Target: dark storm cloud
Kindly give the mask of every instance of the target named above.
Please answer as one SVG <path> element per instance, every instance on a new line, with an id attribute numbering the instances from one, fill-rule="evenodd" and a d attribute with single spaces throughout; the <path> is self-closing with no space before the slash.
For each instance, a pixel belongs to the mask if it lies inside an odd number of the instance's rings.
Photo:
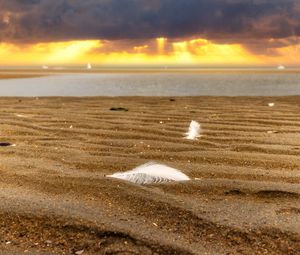
<path id="1" fill-rule="evenodd" d="M 0 41 L 22 42 L 32 42 L 90 39 L 104 39 L 108 40 L 127 39 L 148 39 L 160 37 L 176 38 L 193 37 L 203 37 L 215 40 L 236 41 L 248 39 L 277 38 L 284 38 L 300 35 L 300 0 L 295 0 L 0 0 Z"/>

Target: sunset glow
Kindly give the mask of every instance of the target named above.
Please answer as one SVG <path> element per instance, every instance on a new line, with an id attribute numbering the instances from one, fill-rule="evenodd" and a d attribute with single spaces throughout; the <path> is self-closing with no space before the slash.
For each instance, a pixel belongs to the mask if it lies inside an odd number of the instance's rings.
<path id="1" fill-rule="evenodd" d="M 46 43 L 40 43 L 28 45 L 17 45 L 5 43 L 0 44 L 0 57 L 3 65 L 84 65 L 88 62 L 99 65 L 270 65 L 280 63 L 296 64 L 300 56 L 299 52 L 300 46 L 298 45 L 289 46 L 276 49 L 276 53 L 271 56 L 254 54 L 242 45 L 236 44 L 220 44 L 204 39 L 196 39 L 181 41 L 171 41 L 164 38 L 158 38 L 148 42 L 149 44 L 133 46 L 129 45 L 125 48 L 120 46 L 115 42 L 95 40 L 77 41 Z M 115 51 L 109 51 L 111 45 L 112 43 Z"/>

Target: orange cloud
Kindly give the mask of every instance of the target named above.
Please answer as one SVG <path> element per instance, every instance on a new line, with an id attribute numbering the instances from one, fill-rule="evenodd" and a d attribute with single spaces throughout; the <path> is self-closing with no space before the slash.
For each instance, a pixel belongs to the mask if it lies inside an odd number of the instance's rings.
<path id="1" fill-rule="evenodd" d="M 136 53 L 141 53 L 148 49 L 150 47 L 148 45 L 145 45 L 141 46 L 135 46 L 133 47 L 134 51 L 138 52 Z"/>

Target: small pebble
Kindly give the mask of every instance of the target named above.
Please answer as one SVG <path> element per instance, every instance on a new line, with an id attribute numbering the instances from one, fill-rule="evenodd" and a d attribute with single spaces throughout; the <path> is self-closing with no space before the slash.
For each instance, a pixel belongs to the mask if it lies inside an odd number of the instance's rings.
<path id="1" fill-rule="evenodd" d="M 48 247 L 49 246 L 52 244 L 52 241 L 48 240 L 46 240 L 45 243 Z"/>
<path id="2" fill-rule="evenodd" d="M 121 107 L 114 107 L 110 108 L 110 111 L 121 111 L 125 112 L 130 111 L 128 109 Z"/>
<path id="3" fill-rule="evenodd" d="M 278 131 L 267 131 L 268 134 L 271 134 L 278 133 Z"/>
<path id="4" fill-rule="evenodd" d="M 13 144 L 12 144 L 8 142 L 0 142 L 0 147 L 8 147 L 13 146 L 13 147 L 17 145 Z"/>

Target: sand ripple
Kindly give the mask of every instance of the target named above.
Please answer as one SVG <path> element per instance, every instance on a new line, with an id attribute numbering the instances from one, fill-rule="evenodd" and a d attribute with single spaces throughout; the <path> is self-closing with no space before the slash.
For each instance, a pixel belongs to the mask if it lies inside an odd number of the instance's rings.
<path id="1" fill-rule="evenodd" d="M 138 98 L 123 98 L 0 98 L 0 126 L 1 142 L 15 143 L 17 147 L 0 147 L 0 193 L 1 237 L 0 250 L 9 254 L 28 252 L 34 254 L 73 254 L 84 249 L 85 254 L 300 254 L 300 97 L 254 98 L 195 97 L 191 98 Z M 182 183 L 172 183 L 143 186 L 104 177 L 110 174 L 129 170 L 139 165 L 154 160 L 181 170 L 193 180 Z M 196 141 L 182 139 L 192 119 L 201 122 L 204 136 Z M 109 111 L 113 107 L 125 107 L 129 112 Z M 275 107 L 267 106 L 274 101 Z"/>

